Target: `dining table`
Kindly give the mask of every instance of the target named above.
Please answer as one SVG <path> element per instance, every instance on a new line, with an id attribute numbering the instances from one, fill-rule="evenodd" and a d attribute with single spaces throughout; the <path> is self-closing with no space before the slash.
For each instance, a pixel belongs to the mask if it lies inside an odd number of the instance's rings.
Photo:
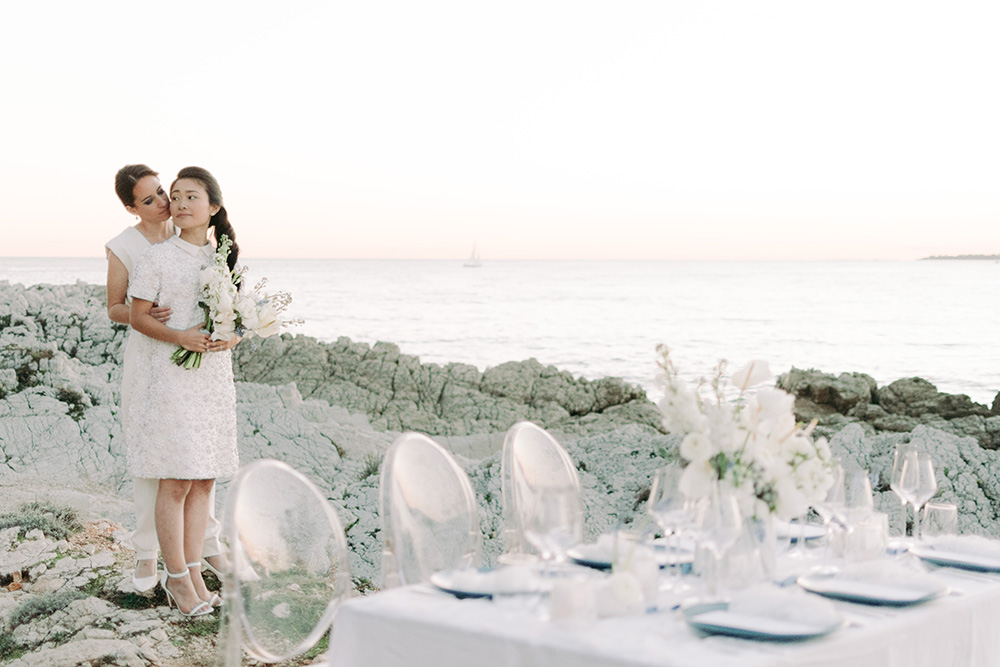
<path id="1" fill-rule="evenodd" d="M 602 617 L 546 618 L 545 600 L 518 600 L 509 596 L 460 598 L 428 583 L 393 588 L 342 603 L 332 628 L 327 660 L 332 667 L 515 667 L 526 666 L 565 667 L 705 667 L 729 665 L 743 667 L 939 667 L 947 665 L 993 667 L 1000 664 L 1000 572 L 976 571 L 954 567 L 933 567 L 928 574 L 942 585 L 942 593 L 918 604 L 900 606 L 861 603 L 843 599 L 829 600 L 841 621 L 833 631 L 796 642 L 708 633 L 686 621 L 684 604 L 661 604 L 639 613 Z M 793 596 L 815 596 L 802 588 L 794 576 L 762 585 Z M 790 563 L 779 561 L 777 571 L 787 571 Z"/>

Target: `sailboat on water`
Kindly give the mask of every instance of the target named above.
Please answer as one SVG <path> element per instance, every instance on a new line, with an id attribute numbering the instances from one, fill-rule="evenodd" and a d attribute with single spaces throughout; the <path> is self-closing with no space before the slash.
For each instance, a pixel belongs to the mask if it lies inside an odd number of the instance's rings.
<path id="1" fill-rule="evenodd" d="M 482 266 L 482 263 L 477 249 L 476 244 L 474 244 L 471 255 L 465 263 L 463 267 L 472 268 L 478 268 Z"/>

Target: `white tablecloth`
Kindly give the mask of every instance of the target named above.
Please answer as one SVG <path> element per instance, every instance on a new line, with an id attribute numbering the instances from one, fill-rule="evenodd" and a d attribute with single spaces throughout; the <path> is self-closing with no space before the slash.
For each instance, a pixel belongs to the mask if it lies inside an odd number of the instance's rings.
<path id="1" fill-rule="evenodd" d="M 895 608 L 835 603 L 850 625 L 822 638 L 787 644 L 769 643 L 717 636 L 703 637 L 688 627 L 676 610 L 592 621 L 545 621 L 523 609 L 500 605 L 481 599 L 459 600 L 424 585 L 391 590 L 343 604 L 335 621 L 328 653 L 332 667 L 509 667 L 535 665 L 542 667 L 607 667 L 651 665 L 662 667 L 707 667 L 732 665 L 742 667 L 810 666 L 889 667 L 1000 666 L 1000 576 L 971 574 L 943 569 L 936 572 L 953 590 L 952 594 L 915 607 Z"/>

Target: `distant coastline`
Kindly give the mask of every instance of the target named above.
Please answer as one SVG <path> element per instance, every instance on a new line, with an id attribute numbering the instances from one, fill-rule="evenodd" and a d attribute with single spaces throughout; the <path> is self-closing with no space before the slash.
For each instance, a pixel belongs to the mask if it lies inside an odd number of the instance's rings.
<path id="1" fill-rule="evenodd" d="M 940 256 L 933 256 L 921 258 L 921 260 L 996 260 L 1000 261 L 1000 254 L 968 254 L 964 255 Z"/>

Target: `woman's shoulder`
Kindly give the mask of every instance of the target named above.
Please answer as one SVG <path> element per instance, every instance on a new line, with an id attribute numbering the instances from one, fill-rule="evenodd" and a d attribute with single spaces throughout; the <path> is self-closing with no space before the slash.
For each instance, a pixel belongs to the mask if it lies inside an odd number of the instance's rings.
<path id="1" fill-rule="evenodd" d="M 117 253 L 117 249 L 127 249 L 144 248 L 149 245 L 148 240 L 133 226 L 129 226 L 106 243 L 105 247 Z"/>
<path id="2" fill-rule="evenodd" d="M 130 274 L 134 262 L 150 244 L 146 238 L 134 227 L 130 226 L 106 243 L 105 248 L 122 262 Z"/>

